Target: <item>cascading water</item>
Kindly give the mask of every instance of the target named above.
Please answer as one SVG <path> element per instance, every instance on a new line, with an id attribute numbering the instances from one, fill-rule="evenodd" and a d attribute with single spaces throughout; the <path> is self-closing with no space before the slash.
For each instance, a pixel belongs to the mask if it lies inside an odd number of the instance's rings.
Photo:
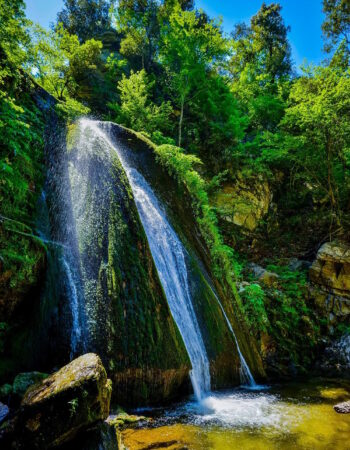
<path id="1" fill-rule="evenodd" d="M 38 218 L 36 230 L 38 235 L 44 243 L 50 246 L 61 249 L 61 253 L 59 259 L 62 270 L 65 278 L 66 292 L 68 299 L 71 316 L 70 354 L 70 358 L 71 360 L 80 353 L 85 351 L 85 345 L 82 334 L 82 302 L 78 280 L 78 276 L 76 268 L 76 264 L 74 264 L 72 252 L 69 246 L 69 241 L 65 244 L 50 239 L 50 227 L 48 210 L 45 191 L 41 193 Z"/>
<path id="2" fill-rule="evenodd" d="M 63 265 L 67 278 L 69 290 L 69 295 L 72 317 L 71 343 L 71 350 L 70 359 L 73 359 L 77 353 L 79 346 L 82 342 L 81 341 L 82 335 L 80 322 L 79 303 L 77 287 L 72 273 L 71 267 L 66 257 L 63 257 Z"/>
<path id="3" fill-rule="evenodd" d="M 86 129 L 104 142 L 108 151 L 115 151 L 126 172 L 134 195 L 135 201 L 149 244 L 154 261 L 172 314 L 184 341 L 192 365 L 191 380 L 197 401 L 203 399 L 210 390 L 210 379 L 209 362 L 192 302 L 185 258 L 185 250 L 181 242 L 167 219 L 165 212 L 153 191 L 145 179 L 135 168 L 131 167 L 123 150 L 116 145 L 110 137 L 112 124 L 107 122 L 100 122 L 83 119 L 80 123 L 81 133 Z M 220 301 L 213 288 L 211 288 L 235 342 L 240 360 L 240 375 L 242 386 L 260 390 L 261 386 L 256 385 L 248 365 L 240 349 L 239 344 L 231 324 Z M 206 396 L 208 401 L 213 397 Z"/>
<path id="4" fill-rule="evenodd" d="M 219 299 L 213 290 L 217 301 L 223 314 L 229 329 L 230 330 L 235 341 L 240 360 L 240 375 L 241 383 L 255 389 L 257 385 L 242 353 L 239 346 L 238 341 L 231 324 Z"/>
<path id="5" fill-rule="evenodd" d="M 193 306 L 191 297 L 185 260 L 185 251 L 175 232 L 169 223 L 163 210 L 154 193 L 142 175 L 136 170 L 128 166 L 122 154 L 97 122 L 81 119 L 80 124 L 83 133 L 84 128 L 88 127 L 106 143 L 107 148 L 116 151 L 128 177 L 134 196 L 137 208 L 145 231 L 147 236 L 152 255 L 172 314 L 182 336 L 192 365 L 192 370 L 190 374 L 195 396 L 200 401 L 210 389 L 210 379 L 209 362 Z"/>
<path id="6" fill-rule="evenodd" d="M 206 392 L 210 392 L 210 380 L 209 363 L 197 320 L 192 303 L 185 260 L 184 249 L 179 239 L 167 220 L 165 215 L 153 192 L 142 175 L 134 169 L 127 168 L 126 170 L 135 198 L 136 203 L 149 243 L 154 261 L 169 304 L 170 309 L 182 336 L 192 364 L 191 379 L 196 398 L 200 401 Z"/>

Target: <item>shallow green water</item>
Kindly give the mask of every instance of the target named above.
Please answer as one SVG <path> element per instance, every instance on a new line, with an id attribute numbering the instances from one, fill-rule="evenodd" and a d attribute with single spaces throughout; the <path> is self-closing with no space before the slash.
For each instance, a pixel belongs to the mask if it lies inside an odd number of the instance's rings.
<path id="1" fill-rule="evenodd" d="M 153 417 L 153 422 L 148 427 L 125 430 L 123 434 L 124 446 L 130 450 L 163 449 L 178 450 L 182 449 L 201 450 L 251 450 L 272 450 L 309 449 L 350 450 L 350 415 L 339 415 L 332 409 L 335 403 L 350 399 L 350 383 L 336 380 L 314 380 L 303 384 L 297 383 L 272 387 L 268 390 L 254 391 L 238 390 L 222 393 L 215 393 L 199 404 L 192 402 L 180 404 L 166 410 L 152 410 L 145 413 Z"/>

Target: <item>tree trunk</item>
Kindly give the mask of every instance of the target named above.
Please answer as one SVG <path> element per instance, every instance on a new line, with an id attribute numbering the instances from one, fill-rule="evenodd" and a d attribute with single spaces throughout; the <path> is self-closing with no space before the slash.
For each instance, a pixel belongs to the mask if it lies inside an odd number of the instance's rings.
<path id="1" fill-rule="evenodd" d="M 178 139 L 178 147 L 181 147 L 182 139 L 182 125 L 183 121 L 184 109 L 185 98 L 183 95 L 181 98 L 181 106 L 179 122 Z"/>

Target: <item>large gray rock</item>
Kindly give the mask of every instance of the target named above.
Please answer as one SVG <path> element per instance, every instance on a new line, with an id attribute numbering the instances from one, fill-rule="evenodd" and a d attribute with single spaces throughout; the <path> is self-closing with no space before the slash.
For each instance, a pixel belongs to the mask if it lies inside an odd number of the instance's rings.
<path id="1" fill-rule="evenodd" d="M 12 424 L 12 434 L 5 436 L 5 448 L 7 443 L 11 443 L 12 447 L 18 449 L 39 449 L 56 447 L 74 438 L 79 432 L 108 417 L 111 394 L 111 381 L 107 379 L 106 372 L 99 357 L 91 352 L 78 358 L 41 382 L 28 389 L 22 401 L 20 410 Z"/>

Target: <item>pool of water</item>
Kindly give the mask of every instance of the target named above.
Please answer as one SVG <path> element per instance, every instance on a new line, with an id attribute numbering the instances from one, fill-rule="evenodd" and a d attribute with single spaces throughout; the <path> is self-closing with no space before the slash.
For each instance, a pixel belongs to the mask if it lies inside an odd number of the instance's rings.
<path id="1" fill-rule="evenodd" d="M 334 380 L 322 380 L 318 379 L 302 383 L 295 383 L 256 390 L 238 389 L 228 392 L 213 393 L 201 402 L 190 401 L 178 404 L 166 409 L 140 410 L 137 412 L 152 417 L 150 423 L 124 430 L 122 434 L 123 442 L 127 450 L 149 450 L 154 449 L 187 450 L 272 450 L 309 449 L 350 450 L 350 415 L 339 415 L 332 409 L 335 403 L 350 399 L 350 382 Z"/>

